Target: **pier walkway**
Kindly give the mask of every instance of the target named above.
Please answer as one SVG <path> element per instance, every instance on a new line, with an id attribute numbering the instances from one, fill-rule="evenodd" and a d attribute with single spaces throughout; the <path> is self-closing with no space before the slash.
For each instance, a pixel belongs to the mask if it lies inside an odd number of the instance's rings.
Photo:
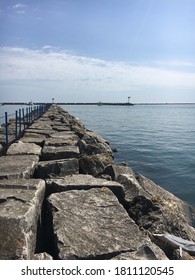
<path id="1" fill-rule="evenodd" d="M 80 121 L 57 105 L 52 105 L 47 111 L 24 130 L 22 137 L 10 145 L 6 151 L 6 155 L 0 156 L 0 259 L 60 259 L 67 260 L 80 259 L 84 260 L 111 259 L 147 259 L 160 260 L 176 258 L 181 258 L 178 254 L 177 247 L 167 247 L 165 243 L 160 242 L 155 234 L 167 232 L 195 242 L 195 229 L 192 225 L 193 221 L 193 208 L 141 175 L 135 174 L 129 166 L 123 164 L 119 165 L 114 163 L 114 155 L 106 140 L 96 133 L 87 129 Z M 193 252 L 184 251 L 182 258 L 193 259 Z"/>

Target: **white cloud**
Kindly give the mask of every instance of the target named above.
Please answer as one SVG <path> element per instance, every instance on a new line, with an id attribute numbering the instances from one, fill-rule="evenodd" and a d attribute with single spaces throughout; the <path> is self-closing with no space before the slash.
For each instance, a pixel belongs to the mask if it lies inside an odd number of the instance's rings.
<path id="1" fill-rule="evenodd" d="M 16 4 L 12 6 L 14 10 L 15 9 L 19 9 L 27 7 L 26 6 L 26 5 L 18 3 L 19 4 Z"/>
<path id="2" fill-rule="evenodd" d="M 12 48 L 6 47 L 0 48 L 0 62 L 2 66 L 0 71 L 0 83 L 7 81 L 23 84 L 28 84 L 37 83 L 45 86 L 46 84 L 53 89 L 57 89 L 62 92 L 83 92 L 92 94 L 98 92 L 120 92 L 139 91 L 146 87 L 158 88 L 167 87 L 171 88 L 178 87 L 195 90 L 195 71 L 190 73 L 182 71 L 173 71 L 150 66 L 137 66 L 129 64 L 125 62 L 115 62 L 72 54 L 66 50 L 61 51 L 46 44 L 41 50 L 33 50 L 22 48 Z"/>

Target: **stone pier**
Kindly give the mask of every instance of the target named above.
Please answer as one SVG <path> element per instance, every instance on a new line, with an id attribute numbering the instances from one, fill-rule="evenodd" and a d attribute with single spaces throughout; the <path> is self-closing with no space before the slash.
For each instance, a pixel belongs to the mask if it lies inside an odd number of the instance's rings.
<path id="1" fill-rule="evenodd" d="M 0 259 L 50 259 L 73 260 L 120 259 L 143 260 L 190 259 L 194 259 L 194 253 L 184 250 L 182 257 L 178 248 L 159 241 L 158 236 L 166 233 L 182 238 L 187 241 L 195 242 L 195 212 L 192 207 L 140 174 L 136 174 L 129 166 L 122 164 L 115 164 L 113 154 L 108 142 L 95 132 L 89 130 L 76 118 L 58 106 L 54 104 L 24 132 L 23 136 L 16 142 L 10 145 L 5 154 L 0 157 Z"/>

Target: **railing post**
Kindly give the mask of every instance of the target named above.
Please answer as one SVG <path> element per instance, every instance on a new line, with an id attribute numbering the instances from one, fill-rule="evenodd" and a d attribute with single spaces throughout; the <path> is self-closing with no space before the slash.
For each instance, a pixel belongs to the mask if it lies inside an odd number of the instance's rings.
<path id="1" fill-rule="evenodd" d="M 24 108 L 22 108 L 22 113 L 23 125 L 23 129 L 25 129 L 25 119 Z"/>
<path id="2" fill-rule="evenodd" d="M 8 116 L 6 111 L 5 114 L 5 127 L 6 141 L 6 146 L 8 146 Z"/>
<path id="3" fill-rule="evenodd" d="M 17 130 L 18 126 L 18 112 L 16 109 L 15 114 L 15 137 L 17 140 L 18 132 Z"/>
<path id="4" fill-rule="evenodd" d="M 26 127 L 28 127 L 28 109 L 26 107 L 26 116 L 25 117 Z"/>
<path id="5" fill-rule="evenodd" d="M 28 122 L 30 126 L 30 106 L 28 109 Z"/>
<path id="6" fill-rule="evenodd" d="M 19 109 L 19 133 L 21 133 L 21 109 Z"/>
<path id="7" fill-rule="evenodd" d="M 31 119 L 31 124 L 33 121 L 32 108 L 33 107 L 30 107 L 30 111 Z"/>

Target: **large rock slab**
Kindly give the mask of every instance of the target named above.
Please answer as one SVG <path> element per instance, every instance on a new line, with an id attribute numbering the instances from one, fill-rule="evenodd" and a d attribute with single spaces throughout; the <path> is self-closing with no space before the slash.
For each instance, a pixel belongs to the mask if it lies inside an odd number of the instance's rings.
<path id="1" fill-rule="evenodd" d="M 88 190 L 92 188 L 108 188 L 115 194 L 119 201 L 123 200 L 124 194 L 124 190 L 122 185 L 116 182 L 110 181 L 104 180 L 106 179 L 94 178 L 94 177 L 90 175 L 85 175 L 79 174 L 77 175 L 73 175 L 67 176 L 63 178 L 50 179 L 46 180 L 46 185 L 47 193 L 48 195 L 52 193 L 61 192 L 69 190 Z"/>
<path id="2" fill-rule="evenodd" d="M 65 139 L 68 140 L 66 139 L 73 140 L 77 140 L 78 142 L 79 137 L 74 133 L 76 132 L 70 131 L 63 131 L 61 132 L 55 132 L 51 134 L 52 139 L 53 138 L 57 138 L 65 140 Z"/>
<path id="3" fill-rule="evenodd" d="M 53 237 L 56 244 L 55 252 L 57 259 L 108 259 L 121 252 L 128 252 L 137 251 L 139 247 L 147 244 L 151 244 L 150 240 L 142 233 L 132 219 L 130 219 L 128 215 L 113 193 L 107 188 L 103 188 L 99 189 L 91 189 L 86 191 L 82 190 L 76 190 L 68 191 L 51 195 L 48 199 L 48 206 L 53 222 Z M 155 248 L 159 252 L 160 248 Z"/>
<path id="4" fill-rule="evenodd" d="M 4 156 L 0 157 L 0 179 L 6 178 L 7 179 L 28 178 L 32 177 L 33 174 L 37 164 L 39 160 L 39 157 L 35 155 L 18 155 L 10 156 L 12 155 L 8 156 Z"/>
<path id="5" fill-rule="evenodd" d="M 36 246 L 37 228 L 37 223 L 40 216 L 42 205 L 43 200 L 45 192 L 45 182 L 42 180 L 29 179 L 31 180 L 0 180 L 0 230 L 0 260 L 23 259 L 32 259 L 34 255 Z"/>
<path id="6" fill-rule="evenodd" d="M 42 147 L 43 146 L 46 139 L 46 137 L 44 136 L 38 137 L 34 137 L 37 135 L 33 135 L 33 137 L 25 137 L 25 136 L 19 139 L 17 142 L 22 141 L 20 142 L 27 143 L 33 143 Z"/>
<path id="7" fill-rule="evenodd" d="M 74 158 L 78 158 L 79 156 L 79 148 L 76 146 L 61 146 L 57 147 L 53 146 L 44 146 L 43 150 L 42 151 L 41 160 L 50 160 L 61 159 Z"/>
<path id="8" fill-rule="evenodd" d="M 47 123 L 43 121 L 37 120 L 39 121 L 34 122 L 29 128 L 30 129 L 46 130 L 52 130 L 51 122 L 50 124 L 49 122 Z"/>
<path id="9" fill-rule="evenodd" d="M 50 136 L 54 131 L 51 129 L 39 129 L 29 128 L 25 130 L 24 135 L 24 136 L 31 137 L 34 135 L 34 136 L 38 137 L 47 136 L 45 137 L 50 137 Z"/>
<path id="10" fill-rule="evenodd" d="M 79 164 L 78 159 L 75 158 L 72 158 L 68 159 L 55 160 L 47 161 L 43 161 L 39 162 L 37 168 L 36 173 L 36 177 L 39 178 L 43 179 L 57 177 L 63 177 L 69 175 L 75 174 L 79 174 Z"/>
<path id="11" fill-rule="evenodd" d="M 76 146 L 78 142 L 79 141 L 71 138 L 64 138 L 66 139 L 60 138 L 48 138 L 45 142 L 45 146 L 53 146 L 57 147 L 64 146 Z"/>
<path id="12" fill-rule="evenodd" d="M 35 155 L 40 156 L 42 148 L 39 146 L 33 143 L 24 143 L 20 141 L 17 143 L 15 143 L 11 144 L 7 151 L 6 155 Z"/>
<path id="13" fill-rule="evenodd" d="M 141 175 L 137 175 L 136 178 L 131 175 L 127 175 L 123 174 L 118 177 L 118 182 L 124 186 L 125 195 L 125 199 L 128 211 L 129 214 L 136 223 L 141 227 L 147 230 L 153 234 L 161 234 L 168 233 L 182 238 L 191 241 L 195 241 L 195 228 L 191 225 L 194 225 L 194 215 L 195 211 L 192 207 L 175 196 L 169 192 L 163 189 L 147 178 Z M 173 252 L 169 246 L 169 251 L 168 251 L 165 243 L 163 248 L 171 259 Z"/>

